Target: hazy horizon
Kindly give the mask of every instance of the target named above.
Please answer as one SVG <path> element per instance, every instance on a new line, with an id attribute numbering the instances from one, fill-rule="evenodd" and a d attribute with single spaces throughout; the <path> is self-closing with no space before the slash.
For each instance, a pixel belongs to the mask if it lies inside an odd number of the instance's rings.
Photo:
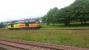
<path id="1" fill-rule="evenodd" d="M 60 9 L 65 7 L 73 3 L 75 0 L 0 0 L 0 22 L 5 21 L 15 20 L 29 18 L 33 18 L 40 17 L 46 14 L 50 8 L 58 7 Z"/>

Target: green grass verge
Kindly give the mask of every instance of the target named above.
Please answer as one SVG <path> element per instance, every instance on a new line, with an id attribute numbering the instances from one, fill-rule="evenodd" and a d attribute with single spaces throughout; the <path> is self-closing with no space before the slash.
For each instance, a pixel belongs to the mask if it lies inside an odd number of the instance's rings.
<path id="1" fill-rule="evenodd" d="M 85 48 L 89 48 L 89 30 L 61 30 L 51 29 L 47 29 L 33 30 L 9 30 L 5 29 L 7 30 L 3 29 L 0 29 L 0 39 L 4 39 L 2 38 L 9 39 L 17 39 L 26 40 L 39 42 L 46 43 L 56 44 L 67 45 L 81 47 Z"/>
<path id="2" fill-rule="evenodd" d="M 67 25 L 61 24 L 52 24 L 48 25 L 44 24 L 41 24 L 42 26 L 48 28 L 46 27 L 51 27 L 49 28 L 53 27 L 57 28 L 56 27 L 64 28 L 65 27 L 89 27 L 89 24 L 73 24 L 72 22 L 72 24 L 65 26 Z"/>

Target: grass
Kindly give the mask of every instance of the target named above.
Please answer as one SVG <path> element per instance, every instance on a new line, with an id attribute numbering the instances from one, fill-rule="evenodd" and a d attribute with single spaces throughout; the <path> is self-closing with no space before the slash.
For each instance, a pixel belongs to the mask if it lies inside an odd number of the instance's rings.
<path id="1" fill-rule="evenodd" d="M 0 47 L 0 50 L 8 50 L 8 49 Z"/>
<path id="2" fill-rule="evenodd" d="M 46 25 L 41 25 L 45 28 L 54 28 L 52 27 L 56 28 L 61 27 L 59 28 L 71 27 L 89 27 L 89 24 L 82 24 L 70 23 L 72 24 L 65 26 L 67 25 L 61 24 L 56 24 L 52 25 L 54 24 Z"/>
<path id="3" fill-rule="evenodd" d="M 47 29 L 33 30 L 14 30 L 0 29 L 0 39 L 4 39 L 2 38 L 9 39 L 18 39 L 32 41 L 40 42 L 45 43 L 57 44 L 66 45 L 74 46 L 79 47 L 85 48 L 89 48 L 89 30 L 65 30 L 51 29 Z"/>
<path id="4" fill-rule="evenodd" d="M 54 25 L 41 25 L 42 27 L 42 29 L 89 29 L 89 24 L 85 25 L 77 24 L 73 24 L 66 26 L 62 24 L 56 24 Z"/>

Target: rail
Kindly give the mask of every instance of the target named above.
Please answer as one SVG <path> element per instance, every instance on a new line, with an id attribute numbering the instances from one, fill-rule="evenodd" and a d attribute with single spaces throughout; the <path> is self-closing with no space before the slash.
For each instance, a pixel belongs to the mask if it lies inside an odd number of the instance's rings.
<path id="1" fill-rule="evenodd" d="M 0 45 L 3 45 L 8 46 L 14 48 L 18 48 L 14 50 L 89 50 L 88 48 L 81 48 L 69 46 L 59 45 L 55 45 L 51 44 L 53 45 L 49 44 L 46 44 L 33 42 L 29 41 L 19 40 L 0 40 Z"/>

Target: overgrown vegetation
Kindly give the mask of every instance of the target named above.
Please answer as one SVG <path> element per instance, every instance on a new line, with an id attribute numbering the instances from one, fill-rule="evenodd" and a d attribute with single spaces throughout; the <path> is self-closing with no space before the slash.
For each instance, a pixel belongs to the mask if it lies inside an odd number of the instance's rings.
<path id="1" fill-rule="evenodd" d="M 89 48 L 89 30 L 67 30 L 53 29 L 47 29 L 33 30 L 6 30 L 8 29 L 4 30 L 6 29 L 1 29 L 0 32 L 0 39 L 13 39 L 26 40 L 39 42 L 44 43 L 50 43 L 54 44 L 67 45 L 79 47 Z"/>

